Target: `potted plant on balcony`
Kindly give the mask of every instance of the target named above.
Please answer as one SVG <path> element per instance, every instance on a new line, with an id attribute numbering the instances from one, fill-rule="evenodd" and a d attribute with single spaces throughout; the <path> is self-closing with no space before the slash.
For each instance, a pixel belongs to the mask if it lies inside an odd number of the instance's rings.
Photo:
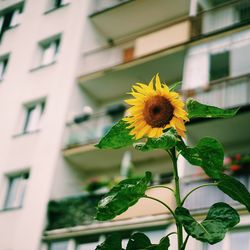
<path id="1" fill-rule="evenodd" d="M 167 188 L 166 192 L 172 192 L 176 202 L 176 210 L 171 209 L 169 205 L 153 197 L 149 197 L 146 193 L 148 186 L 151 181 L 151 172 L 146 172 L 144 177 L 137 179 L 132 178 L 123 180 L 111 189 L 98 204 L 96 219 L 102 221 L 110 220 L 121 214 L 136 203 L 142 198 L 150 199 L 160 203 L 171 213 L 176 225 L 176 231 L 170 233 L 161 239 L 159 244 L 151 244 L 150 239 L 145 235 L 141 233 L 135 233 L 131 235 L 125 250 L 149 249 L 154 250 L 168 249 L 170 245 L 170 235 L 176 234 L 178 250 L 184 250 L 190 236 L 200 241 L 215 244 L 223 239 L 227 231 L 239 223 L 240 218 L 236 210 L 227 204 L 222 202 L 216 203 L 212 205 L 203 221 L 199 222 L 193 217 L 185 206 L 185 202 L 194 191 L 205 186 L 213 186 L 217 188 L 233 199 L 244 205 L 249 212 L 250 210 L 250 194 L 243 184 L 233 177 L 225 174 L 223 165 L 224 153 L 223 147 L 216 139 L 209 137 L 202 138 L 195 147 L 188 146 L 185 141 L 186 128 L 185 124 L 192 119 L 201 118 L 227 118 L 232 117 L 237 113 L 237 109 L 226 110 L 215 107 L 202 104 L 193 99 L 186 100 L 186 111 L 183 106 L 185 106 L 178 93 L 174 92 L 175 86 L 169 88 L 166 84 L 162 83 L 158 75 L 151 80 L 150 85 L 139 83 L 133 86 L 131 94 L 134 98 L 125 101 L 131 106 L 128 110 L 129 115 L 115 124 L 96 146 L 101 149 L 116 149 L 133 145 L 135 149 L 145 152 L 156 150 L 164 150 L 171 158 L 173 165 L 173 172 L 174 176 L 173 180 L 175 189 Z M 181 154 L 190 164 L 201 167 L 213 182 L 196 187 L 184 196 L 181 196 L 178 164 L 178 158 Z M 99 250 L 109 249 L 122 250 L 121 238 L 117 235 L 112 235 L 96 248 Z M 184 229 L 187 235 L 184 240 Z"/>

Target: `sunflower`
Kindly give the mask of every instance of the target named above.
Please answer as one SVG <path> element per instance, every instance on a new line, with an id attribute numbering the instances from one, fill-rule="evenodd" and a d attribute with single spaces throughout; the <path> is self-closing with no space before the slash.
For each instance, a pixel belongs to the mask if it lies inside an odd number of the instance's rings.
<path id="1" fill-rule="evenodd" d="M 142 83 L 138 83 L 132 87 L 132 92 L 130 93 L 135 99 L 130 99 L 124 101 L 131 106 L 128 110 L 129 116 L 122 119 L 128 124 L 127 128 L 131 129 L 130 134 L 134 136 L 135 139 L 139 139 L 146 136 L 150 138 L 156 138 L 162 135 L 164 130 L 170 128 L 174 128 L 180 136 L 185 137 L 185 121 L 189 121 L 187 113 L 184 109 L 184 104 L 180 97 L 178 93 L 170 91 L 170 90 L 166 84 L 162 84 L 160 80 L 158 73 L 150 82 L 148 85 Z"/>

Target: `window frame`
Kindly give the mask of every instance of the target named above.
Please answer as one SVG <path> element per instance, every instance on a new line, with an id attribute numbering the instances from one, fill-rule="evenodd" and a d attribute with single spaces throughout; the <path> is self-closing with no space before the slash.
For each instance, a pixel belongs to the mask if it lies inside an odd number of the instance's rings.
<path id="1" fill-rule="evenodd" d="M 40 129 L 41 120 L 43 117 L 46 107 L 46 100 L 45 98 L 34 102 L 26 104 L 23 105 L 23 117 L 21 127 L 21 134 L 27 134 L 39 131 Z M 28 129 L 30 121 L 31 121 L 32 113 L 34 111 L 38 109 L 40 109 L 40 112 L 39 117 L 37 121 L 37 128 L 33 129 Z M 34 113 L 33 114 L 34 116 Z"/>
<path id="2" fill-rule="evenodd" d="M 29 170 L 26 170 L 16 173 L 5 174 L 6 182 L 6 187 L 7 185 L 5 192 L 2 206 L 2 210 L 5 211 L 19 209 L 23 207 L 25 196 L 27 188 L 27 183 L 30 177 L 30 172 Z M 12 204 L 13 202 L 14 201 L 10 201 L 10 196 L 13 190 L 13 184 L 15 181 L 20 179 L 21 180 L 26 180 L 24 189 L 20 195 L 19 193 L 18 202 L 19 204 L 16 206 Z"/>
<path id="3" fill-rule="evenodd" d="M 20 19 L 21 20 L 20 16 L 22 16 L 24 8 L 24 3 L 19 3 L 15 5 L 5 9 L 0 12 L 0 20 L 3 20 L 1 21 L 0 22 L 0 40 L 1 40 L 5 32 L 10 29 L 14 28 L 20 25 L 21 23 Z M 18 10 L 19 20 L 19 21 L 14 24 L 12 24 L 13 20 L 13 18 L 15 15 L 15 14 Z M 9 20 L 6 21 L 6 16 Z"/>
<path id="4" fill-rule="evenodd" d="M 53 37 L 42 41 L 38 43 L 40 54 L 37 68 L 45 67 L 49 65 L 54 64 L 57 60 L 58 55 L 60 51 L 61 41 L 61 35 L 57 35 Z M 52 51 L 49 53 L 53 53 L 54 54 L 49 56 L 51 56 L 51 59 L 47 62 L 45 61 L 49 59 L 44 59 L 44 58 L 46 54 L 50 50 Z M 48 58 L 48 55 L 47 56 Z"/>
<path id="5" fill-rule="evenodd" d="M 64 7 L 69 5 L 70 3 L 71 5 L 71 0 L 66 0 L 67 1 L 65 3 L 61 3 L 62 1 L 65 1 L 65 0 L 48 0 L 47 6 L 46 10 L 47 9 L 44 13 L 44 14 L 48 14 Z M 58 6 L 55 2 L 57 1 L 60 1 L 60 5 L 59 3 Z"/>

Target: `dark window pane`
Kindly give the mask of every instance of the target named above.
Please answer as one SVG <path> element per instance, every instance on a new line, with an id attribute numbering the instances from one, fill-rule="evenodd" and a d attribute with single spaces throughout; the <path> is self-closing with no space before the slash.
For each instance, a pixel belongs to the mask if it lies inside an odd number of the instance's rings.
<path id="1" fill-rule="evenodd" d="M 225 51 L 225 52 L 210 55 L 210 81 L 218 79 L 229 76 L 229 51 Z"/>

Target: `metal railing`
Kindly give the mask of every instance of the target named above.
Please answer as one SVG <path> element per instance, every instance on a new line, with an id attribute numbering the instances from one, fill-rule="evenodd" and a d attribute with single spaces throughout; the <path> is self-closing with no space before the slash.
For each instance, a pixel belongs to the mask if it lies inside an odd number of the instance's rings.
<path id="1" fill-rule="evenodd" d="M 190 97 L 194 98 L 200 102 L 210 105 L 217 106 L 223 108 L 228 108 L 241 106 L 245 106 L 250 104 L 250 74 L 245 75 L 233 78 L 228 78 L 215 81 L 211 82 L 210 85 L 203 88 L 196 89 L 183 92 L 184 98 Z"/>
<path id="2" fill-rule="evenodd" d="M 217 202 L 224 202 L 234 206 L 239 206 L 240 204 L 232 199 L 217 188 L 215 187 L 204 187 L 199 189 L 194 192 L 196 193 L 191 194 L 185 202 L 185 207 L 186 207 L 192 210 L 200 210 L 207 209 L 212 205 Z M 188 193 L 189 191 L 198 186 L 212 182 L 209 180 L 198 180 L 200 181 L 195 181 L 184 184 L 182 188 L 184 194 Z M 248 174 L 243 174 L 236 177 L 236 178 L 250 190 L 250 175 Z"/>
<path id="3" fill-rule="evenodd" d="M 80 123 L 73 123 L 68 125 L 67 129 L 67 133 L 65 145 L 65 148 L 69 148 L 76 147 L 80 145 L 92 144 L 93 143 L 97 142 L 109 129 L 113 124 L 111 117 L 107 115 L 102 114 L 100 115 L 96 115 L 85 121 Z"/>
<path id="4" fill-rule="evenodd" d="M 181 92 L 185 99 L 189 97 L 193 97 L 200 102 L 205 104 L 217 106 L 223 108 L 227 108 L 243 106 L 250 105 L 250 74 L 233 78 L 230 78 L 214 81 L 208 86 L 205 88 L 200 88 Z M 68 125 L 65 146 L 65 148 L 69 148 L 87 144 L 95 143 L 99 139 L 109 130 L 112 125 L 122 117 L 122 114 L 114 120 L 114 117 L 110 116 L 103 112 L 93 115 L 85 121 L 79 122 L 74 122 Z"/>

